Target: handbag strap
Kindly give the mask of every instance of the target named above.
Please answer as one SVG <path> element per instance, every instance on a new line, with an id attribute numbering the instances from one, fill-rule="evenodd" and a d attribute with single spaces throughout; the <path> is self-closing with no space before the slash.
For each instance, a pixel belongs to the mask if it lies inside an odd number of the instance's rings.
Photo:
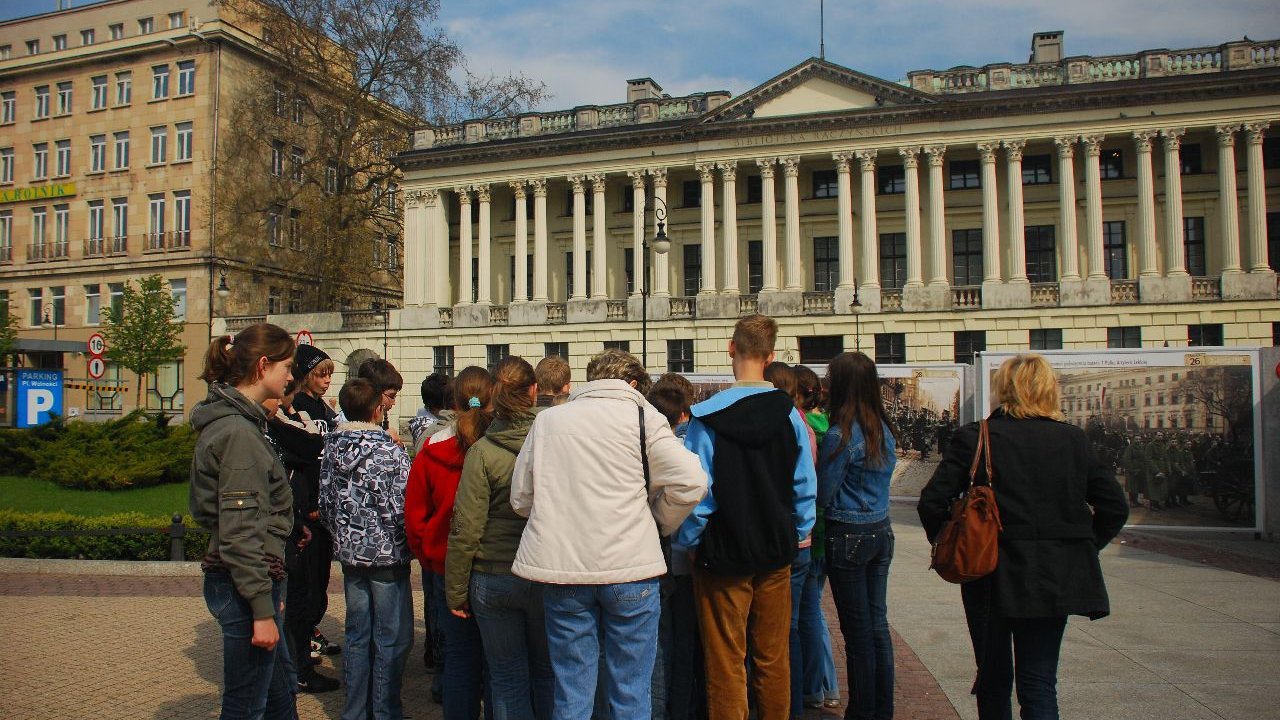
<path id="1" fill-rule="evenodd" d="M 646 498 L 648 497 L 650 486 L 650 472 L 647 451 L 647 440 L 645 424 L 644 409 L 643 405 L 638 405 L 640 446 L 640 451 L 644 478 L 645 482 Z"/>
<path id="2" fill-rule="evenodd" d="M 980 461 L 985 461 L 984 466 L 988 486 L 994 487 L 988 422 L 983 418 L 980 422 L 978 440 L 970 470 L 970 488 L 976 484 L 977 473 Z"/>

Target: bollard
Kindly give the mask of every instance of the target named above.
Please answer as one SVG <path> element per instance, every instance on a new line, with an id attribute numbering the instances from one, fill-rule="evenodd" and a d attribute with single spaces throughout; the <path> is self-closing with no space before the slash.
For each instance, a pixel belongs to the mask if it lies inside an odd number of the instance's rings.
<path id="1" fill-rule="evenodd" d="M 173 514 L 172 523 L 169 529 L 169 536 L 170 550 L 169 557 L 170 561 L 185 561 L 185 556 L 184 540 L 185 532 L 185 526 L 182 521 L 182 516 L 179 514 Z"/>

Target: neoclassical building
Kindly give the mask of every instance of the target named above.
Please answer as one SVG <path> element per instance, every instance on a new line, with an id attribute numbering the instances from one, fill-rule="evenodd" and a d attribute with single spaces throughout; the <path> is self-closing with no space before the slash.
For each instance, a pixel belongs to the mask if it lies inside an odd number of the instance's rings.
<path id="1" fill-rule="evenodd" d="M 591 355 L 613 345 L 644 353 L 654 371 L 725 372 L 730 366 L 724 347 L 736 317 L 758 311 L 778 318 L 782 359 L 820 363 L 842 349 L 861 348 L 886 363 L 966 362 L 979 350 L 1274 344 L 1280 327 L 1277 281 L 1280 183 L 1280 40 L 1101 57 L 1065 57 L 1062 33 L 1036 33 L 1029 62 L 910 72 L 907 83 L 889 82 L 813 57 L 735 98 L 722 90 L 669 98 L 651 78 L 628 81 L 626 102 L 418 129 L 411 150 L 397 158 L 404 172 L 405 252 L 404 306 L 389 317 L 390 353 L 412 384 L 430 371 L 494 362 L 505 355 L 566 354 L 578 375 Z M 335 320 L 307 319 L 323 331 L 316 342 L 351 348 L 372 342 Z M 655 215 L 664 216 L 669 252 L 654 252 Z"/>

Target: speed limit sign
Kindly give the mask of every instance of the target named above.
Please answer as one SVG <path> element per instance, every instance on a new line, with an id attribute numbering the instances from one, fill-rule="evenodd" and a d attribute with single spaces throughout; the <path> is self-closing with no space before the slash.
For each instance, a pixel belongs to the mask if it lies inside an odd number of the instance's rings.
<path id="1" fill-rule="evenodd" d="M 87 371 L 90 378 L 95 380 L 100 379 L 105 375 L 105 361 L 100 357 L 91 357 L 88 362 L 88 367 Z"/>
<path id="2" fill-rule="evenodd" d="M 90 354 L 95 357 L 99 357 L 103 355 L 106 349 L 105 339 L 103 335 L 95 332 L 88 338 L 88 350 Z"/>
<path id="3" fill-rule="evenodd" d="M 311 332 L 305 329 L 304 329 L 297 332 L 296 343 L 298 345 L 313 345 L 313 337 Z"/>

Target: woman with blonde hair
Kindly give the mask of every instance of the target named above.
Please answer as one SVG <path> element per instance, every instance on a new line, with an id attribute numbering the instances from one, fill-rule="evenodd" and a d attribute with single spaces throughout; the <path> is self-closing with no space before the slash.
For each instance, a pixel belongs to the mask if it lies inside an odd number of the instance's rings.
<path id="1" fill-rule="evenodd" d="M 998 405 L 987 420 L 993 478 L 980 471 L 978 482 L 992 484 L 1002 523 L 997 567 L 992 574 L 962 585 L 962 597 L 978 671 L 973 690 L 981 720 L 1012 719 L 1010 696 L 1015 680 L 1023 720 L 1055 720 L 1059 717 L 1056 690 L 1059 651 L 1069 614 L 1097 619 L 1109 615 L 1109 603 L 1097 553 L 1119 532 L 1128 517 L 1128 503 L 1109 466 L 1091 455 L 1085 431 L 1062 420 L 1057 379 L 1049 363 L 1041 355 L 1027 354 L 1008 359 L 993 376 L 992 401 Z M 980 430 L 979 422 L 960 428 L 918 502 L 918 512 L 931 543 L 949 517 L 952 501 L 965 492 Z"/>

